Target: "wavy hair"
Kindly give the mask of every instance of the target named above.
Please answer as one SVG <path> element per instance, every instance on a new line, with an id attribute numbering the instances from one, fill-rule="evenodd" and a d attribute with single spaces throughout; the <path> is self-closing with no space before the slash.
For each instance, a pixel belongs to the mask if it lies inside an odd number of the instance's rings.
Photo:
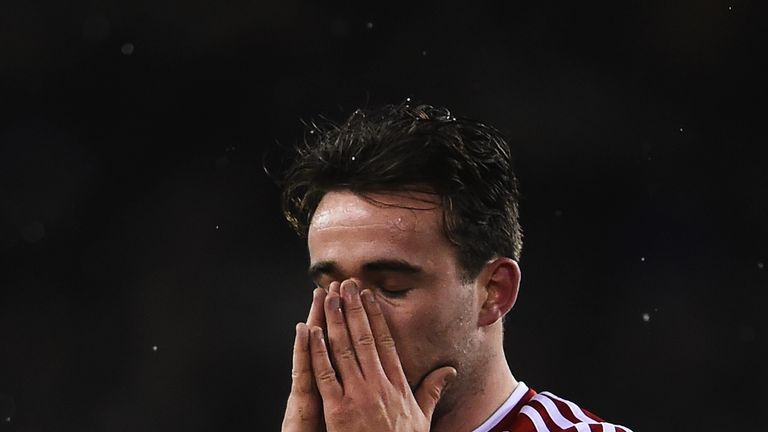
<path id="1" fill-rule="evenodd" d="M 284 216 L 299 235 L 306 236 L 315 210 L 326 191 L 347 190 L 365 197 L 368 192 L 418 191 L 438 194 L 442 205 L 444 234 L 457 247 L 457 261 L 464 281 L 472 281 L 490 258 L 505 256 L 519 261 L 522 249 L 522 230 L 519 223 L 519 195 L 518 182 L 513 172 L 509 145 L 497 129 L 478 121 L 454 116 L 446 109 L 426 105 L 412 106 L 405 103 L 371 110 L 357 110 L 342 124 L 325 121 L 319 124 L 312 122 L 303 142 L 296 147 L 293 162 L 282 176 L 282 208 Z"/>

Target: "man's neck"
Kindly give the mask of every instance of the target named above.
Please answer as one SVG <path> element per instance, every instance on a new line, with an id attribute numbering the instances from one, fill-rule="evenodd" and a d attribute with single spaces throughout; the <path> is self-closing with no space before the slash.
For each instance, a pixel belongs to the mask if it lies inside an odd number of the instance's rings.
<path id="1" fill-rule="evenodd" d="M 455 402 L 454 408 L 440 416 L 433 424 L 431 431 L 436 432 L 469 432 L 480 426 L 486 420 L 508 399 L 518 383 L 512 374 L 506 361 L 504 353 L 493 360 L 484 374 L 480 385 L 475 387 L 477 391 L 469 392 L 465 391 Z"/>

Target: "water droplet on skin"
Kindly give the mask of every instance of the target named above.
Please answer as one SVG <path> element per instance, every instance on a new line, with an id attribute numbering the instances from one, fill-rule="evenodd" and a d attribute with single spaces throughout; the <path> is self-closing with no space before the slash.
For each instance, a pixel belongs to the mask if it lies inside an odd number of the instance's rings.
<path id="1" fill-rule="evenodd" d="M 646 312 L 642 314 L 642 320 L 645 322 L 649 322 L 650 318 L 650 314 Z"/>
<path id="2" fill-rule="evenodd" d="M 132 55 L 135 49 L 134 45 L 131 43 L 126 43 L 121 46 L 121 50 L 122 54 L 128 56 Z"/>

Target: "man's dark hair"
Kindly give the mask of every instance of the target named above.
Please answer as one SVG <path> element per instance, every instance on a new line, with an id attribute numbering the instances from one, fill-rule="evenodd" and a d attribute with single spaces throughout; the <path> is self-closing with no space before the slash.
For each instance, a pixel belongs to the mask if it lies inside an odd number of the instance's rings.
<path id="1" fill-rule="evenodd" d="M 313 215 L 324 194 L 330 191 L 347 190 L 366 198 L 366 193 L 405 191 L 429 192 L 439 195 L 443 212 L 443 228 L 447 237 L 457 248 L 457 261 L 465 281 L 474 280 L 486 262 L 495 257 L 504 256 L 519 260 L 522 247 L 522 233 L 518 218 L 518 184 L 512 169 L 509 145 L 498 130 L 478 121 L 452 116 L 447 109 L 423 105 L 412 107 L 407 104 L 387 105 L 377 110 L 357 110 L 341 125 L 325 122 L 319 126 L 313 122 L 303 142 L 296 149 L 295 159 L 283 177 L 282 207 L 285 217 L 300 235 L 306 236 Z"/>

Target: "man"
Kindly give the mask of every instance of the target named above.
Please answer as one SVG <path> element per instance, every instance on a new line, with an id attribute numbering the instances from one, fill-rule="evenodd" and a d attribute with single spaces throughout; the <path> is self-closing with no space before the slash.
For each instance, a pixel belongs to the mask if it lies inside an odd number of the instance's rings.
<path id="1" fill-rule="evenodd" d="M 511 167 L 510 149 L 500 133 L 486 124 L 452 116 L 446 109 L 403 104 L 365 112 L 358 110 L 342 126 L 315 127 L 285 175 L 283 187 L 283 213 L 300 234 L 307 236 L 311 277 L 316 285 L 307 322 L 297 324 L 293 360 L 293 382 L 282 427 L 283 432 L 354 431 L 526 432 L 531 431 L 627 431 L 549 393 L 536 393 L 512 376 L 503 349 L 503 320 L 516 301 L 521 275 L 518 264 L 523 239 L 518 221 L 518 185 Z"/>

